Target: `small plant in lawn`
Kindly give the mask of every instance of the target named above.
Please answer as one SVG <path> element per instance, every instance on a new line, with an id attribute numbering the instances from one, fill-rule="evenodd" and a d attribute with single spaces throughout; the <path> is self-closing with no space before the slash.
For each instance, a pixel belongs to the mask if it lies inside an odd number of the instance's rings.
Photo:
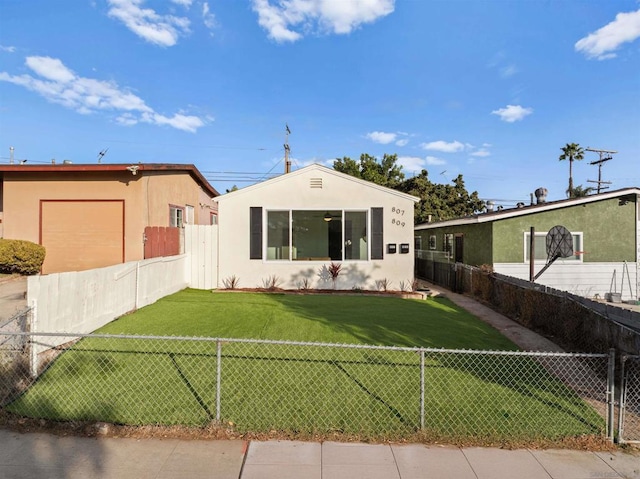
<path id="1" fill-rule="evenodd" d="M 334 290 L 336 288 L 336 284 L 342 268 L 341 264 L 332 262 L 328 267 L 328 271 L 331 276 L 332 282 L 333 282 L 333 286 Z"/>
<path id="2" fill-rule="evenodd" d="M 236 275 L 232 275 L 232 276 L 223 280 L 223 284 L 225 288 L 225 289 L 229 289 L 233 290 L 238 288 L 239 283 L 239 279 Z"/>
<path id="3" fill-rule="evenodd" d="M 382 278 L 384 279 L 376 280 L 376 286 L 378 290 L 386 292 L 389 288 L 391 284 L 391 281 L 390 281 L 386 278 Z"/>
<path id="4" fill-rule="evenodd" d="M 270 276 L 262 280 L 263 286 L 266 290 L 273 291 L 279 289 L 280 286 L 282 282 L 280 278 L 276 275 L 270 275 Z"/>

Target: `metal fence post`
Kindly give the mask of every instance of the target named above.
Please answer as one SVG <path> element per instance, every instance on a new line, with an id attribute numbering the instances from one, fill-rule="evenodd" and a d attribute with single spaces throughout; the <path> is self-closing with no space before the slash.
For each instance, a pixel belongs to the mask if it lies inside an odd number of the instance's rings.
<path id="1" fill-rule="evenodd" d="M 420 385 L 421 389 L 420 394 L 420 427 L 422 431 L 424 428 L 424 424 L 425 418 L 424 414 L 425 404 L 425 380 L 424 376 L 425 368 L 425 351 L 421 347 L 420 352 Z"/>
<path id="2" fill-rule="evenodd" d="M 221 417 L 221 349 L 222 345 L 220 340 L 217 340 L 217 359 L 216 364 L 217 368 L 216 387 L 216 421 L 220 423 Z"/>
<path id="3" fill-rule="evenodd" d="M 614 428 L 613 424 L 614 420 L 615 396 L 615 349 L 611 348 L 609 351 L 608 365 L 607 384 L 607 438 L 612 442 L 614 438 Z"/>
<path id="4" fill-rule="evenodd" d="M 621 366 L 620 375 L 621 387 L 619 404 L 618 421 L 618 441 L 622 444 L 624 441 L 623 432 L 624 424 L 625 406 L 626 386 L 625 367 L 625 363 L 627 359 L 627 356 L 623 354 L 621 357 Z"/>

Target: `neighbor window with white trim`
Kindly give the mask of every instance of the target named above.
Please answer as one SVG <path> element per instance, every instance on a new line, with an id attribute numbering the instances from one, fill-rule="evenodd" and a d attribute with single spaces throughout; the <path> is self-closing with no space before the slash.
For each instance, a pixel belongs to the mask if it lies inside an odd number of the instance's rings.
<path id="1" fill-rule="evenodd" d="M 445 257 L 450 258 L 454 257 L 453 256 L 453 241 L 454 235 L 452 234 L 444 234 L 444 247 Z"/>
<path id="2" fill-rule="evenodd" d="M 170 217 L 169 220 L 169 226 L 174 227 L 183 227 L 184 212 L 184 208 L 178 206 L 170 205 L 169 208 Z"/>
<path id="3" fill-rule="evenodd" d="M 332 210 L 288 210 L 284 211 L 272 210 L 267 212 L 266 245 L 266 260 L 318 261 L 369 260 L 368 238 L 368 211 Z"/>
<path id="4" fill-rule="evenodd" d="M 535 261 L 547 261 L 546 239 L 547 233 L 542 232 L 538 233 L 536 231 L 534 239 L 534 257 Z M 584 233 L 579 232 L 575 233 L 572 233 L 574 255 L 566 258 L 558 258 L 567 261 L 571 261 L 582 262 L 583 234 Z M 530 254 L 529 256 L 530 246 L 530 232 L 524 232 L 524 261 L 529 262 Z M 577 255 L 576 252 L 580 252 Z"/>

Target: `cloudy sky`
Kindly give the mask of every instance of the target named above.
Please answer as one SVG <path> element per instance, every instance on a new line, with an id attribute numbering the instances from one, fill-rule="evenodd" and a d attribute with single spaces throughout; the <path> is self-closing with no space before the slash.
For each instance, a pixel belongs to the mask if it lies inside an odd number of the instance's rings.
<path id="1" fill-rule="evenodd" d="M 68 160 L 78 163 L 121 163 L 154 162 L 195 164 L 221 193 L 234 184 L 241 187 L 282 172 L 286 124 L 291 130 L 289 140 L 294 169 L 315 162 L 331 165 L 336 157 L 397 153 L 407 177 L 426 169 L 433 182 L 445 183 L 462 173 L 468 188 L 507 207 L 527 199 L 541 185 L 549 189 L 549 199 L 564 199 L 568 181 L 568 163 L 558 161 L 561 146 L 572 141 L 586 147 L 618 151 L 602 168 L 602 180 L 611 181 L 611 189 L 640 185 L 640 3 L 635 0 L 581 1 L 429 0 L 6 0 L 0 2 L 0 162 L 10 162 L 10 147 L 14 147 L 14 160 L 37 164 Z M 587 153 L 584 161 L 574 165 L 574 184 L 586 186 L 598 178 L 597 153 Z"/>

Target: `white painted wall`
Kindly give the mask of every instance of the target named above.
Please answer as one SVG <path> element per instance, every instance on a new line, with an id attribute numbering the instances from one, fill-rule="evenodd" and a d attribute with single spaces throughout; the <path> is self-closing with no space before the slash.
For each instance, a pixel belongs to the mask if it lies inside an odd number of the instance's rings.
<path id="1" fill-rule="evenodd" d="M 627 263 L 626 269 L 623 263 L 612 262 L 608 263 L 587 263 L 565 262 L 559 260 L 552 264 L 535 282 L 554 288 L 570 292 L 577 295 L 592 298 L 597 294 L 604 299 L 604 294 L 612 291 L 622 293 L 622 300 L 637 299 L 640 295 L 638 288 L 638 263 Z M 526 280 L 529 280 L 529 265 L 522 263 L 495 263 L 494 270 L 498 273 Z M 545 263 L 541 262 L 534 265 L 536 275 L 542 268 Z"/>
<path id="2" fill-rule="evenodd" d="M 187 255 L 179 255 L 126 263 L 92 270 L 32 276 L 28 278 L 27 302 L 34 310 L 32 332 L 61 332 L 90 333 L 125 313 L 152 303 L 165 296 L 181 290 L 188 286 L 186 274 Z"/>
<path id="3" fill-rule="evenodd" d="M 185 253 L 187 256 L 187 277 L 189 280 L 189 287 L 197 289 L 213 289 L 217 287 L 218 283 L 218 225 L 188 225 L 184 227 L 185 235 Z"/>
<path id="4" fill-rule="evenodd" d="M 414 259 L 413 230 L 414 200 L 411 196 L 351 177 L 319 165 L 313 165 L 294 172 L 217 198 L 219 211 L 219 264 L 218 287 L 223 289 L 225 280 L 235 275 L 239 280 L 239 287 L 262 287 L 265 279 L 274 274 L 282 281 L 281 287 L 289 289 L 298 288 L 303 277 L 308 278 L 312 288 L 331 288 L 333 284 L 320 281 L 319 272 L 323 266 L 328 266 L 331 261 L 282 261 L 250 260 L 250 207 L 263 207 L 263 243 L 265 239 L 266 211 L 271 210 L 369 210 L 373 207 L 382 207 L 384 211 L 384 259 L 363 261 L 341 261 L 343 272 L 338 279 L 337 289 L 375 289 L 377 280 L 387 279 L 390 283 L 390 289 L 399 289 L 401 280 L 410 283 L 413 278 Z M 398 254 L 387 254 L 386 248 L 389 243 L 397 244 Z M 409 244 L 409 254 L 399 254 L 401 242 Z M 316 186 L 321 180 L 322 188 L 311 188 L 312 178 Z"/>

